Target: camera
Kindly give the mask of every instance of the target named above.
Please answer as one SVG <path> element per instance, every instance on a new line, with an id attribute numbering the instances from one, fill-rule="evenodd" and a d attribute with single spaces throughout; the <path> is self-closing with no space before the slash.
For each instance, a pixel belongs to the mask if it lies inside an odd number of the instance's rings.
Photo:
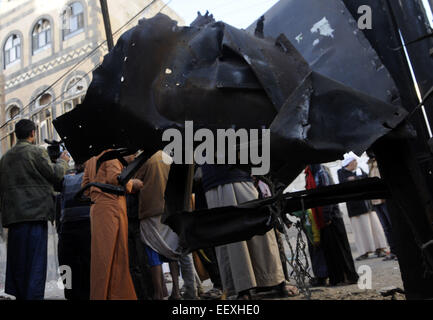
<path id="1" fill-rule="evenodd" d="M 62 141 L 60 141 L 44 139 L 45 143 L 46 143 L 50 146 L 47 147 L 47 151 L 50 158 L 53 163 L 55 163 L 62 153 L 66 149 Z"/>

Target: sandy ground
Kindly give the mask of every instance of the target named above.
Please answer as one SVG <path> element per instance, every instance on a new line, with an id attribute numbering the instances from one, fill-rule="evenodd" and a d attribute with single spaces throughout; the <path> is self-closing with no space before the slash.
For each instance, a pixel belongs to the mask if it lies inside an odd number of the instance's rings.
<path id="1" fill-rule="evenodd" d="M 398 293 L 393 296 L 384 297 L 380 292 L 385 291 L 391 288 L 403 288 L 398 262 L 396 261 L 382 261 L 382 258 L 375 258 L 373 257 L 359 262 L 355 260 L 355 265 L 358 273 L 363 274 L 363 267 L 368 266 L 371 270 L 371 289 L 363 289 L 356 285 L 333 287 L 320 287 L 311 289 L 311 299 L 320 300 L 379 300 L 404 299 L 403 295 Z M 58 275 L 56 271 L 58 265 L 56 248 L 57 244 L 57 238 L 55 234 L 55 230 L 51 228 L 49 231 L 48 252 L 48 266 L 45 299 L 52 300 L 64 300 L 64 295 L 63 291 L 57 280 Z M 6 262 L 6 256 L 5 241 L 0 238 L 0 300 L 4 294 L 4 282 Z M 347 231 L 353 257 L 357 257 L 358 255 L 347 217 L 345 217 Z M 252 296 L 255 299 L 280 299 L 271 294 L 258 293 Z M 295 229 L 289 229 L 288 234 L 292 245 L 295 245 L 295 241 L 297 233 Z M 208 279 L 202 283 L 203 292 L 206 292 L 212 288 L 212 284 Z M 293 300 L 303 300 L 307 299 L 302 293 L 299 296 L 286 299 Z M 290 251 L 286 244 L 286 254 L 290 259 Z M 169 292 L 171 291 L 171 284 L 169 281 L 167 285 Z M 168 271 L 167 265 L 164 265 L 164 271 Z M 166 274 L 167 281 L 171 280 L 168 274 Z M 180 278 L 180 285 L 184 284 Z M 289 266 L 289 273 L 292 271 Z M 292 279 L 291 283 L 295 284 Z"/>
<path id="2" fill-rule="evenodd" d="M 366 275 L 366 270 L 371 271 L 371 284 L 369 287 L 365 281 L 359 281 L 360 287 L 358 284 L 352 285 L 332 287 L 327 286 L 323 287 L 311 288 L 311 299 L 326 300 L 375 300 L 404 299 L 404 295 L 397 293 L 393 296 L 386 297 L 382 296 L 381 292 L 388 291 L 393 288 L 398 288 L 403 289 L 403 285 L 400 272 L 398 261 L 394 260 L 388 261 L 383 261 L 383 258 L 378 258 L 370 254 L 370 258 L 362 261 L 355 261 L 355 267 L 359 275 Z M 347 233 L 352 252 L 354 259 L 360 255 L 357 251 L 353 235 L 348 218 L 344 216 Z M 295 245 L 295 238 L 297 233 L 292 227 L 288 232 L 293 248 Z M 291 299 L 306 299 L 305 295 L 301 294 L 300 296 Z M 290 258 L 290 252 L 286 245 L 286 253 Z M 296 284 L 292 280 L 291 284 Z M 289 272 L 292 270 L 289 266 Z"/>
<path id="3" fill-rule="evenodd" d="M 383 291 L 387 291 L 392 288 L 403 288 L 399 267 L 397 261 L 382 261 L 382 258 L 372 258 L 359 262 L 355 262 L 355 266 L 359 271 L 359 267 L 367 265 L 371 268 L 372 276 L 371 289 L 361 289 L 357 284 L 353 285 L 332 287 L 319 287 L 311 289 L 311 299 L 318 300 L 387 300 L 396 299 L 400 300 L 405 299 L 403 294 L 397 293 L 393 296 L 384 297 L 381 293 Z M 305 296 L 301 294 L 300 296 L 291 299 L 299 299 L 306 300 Z"/>

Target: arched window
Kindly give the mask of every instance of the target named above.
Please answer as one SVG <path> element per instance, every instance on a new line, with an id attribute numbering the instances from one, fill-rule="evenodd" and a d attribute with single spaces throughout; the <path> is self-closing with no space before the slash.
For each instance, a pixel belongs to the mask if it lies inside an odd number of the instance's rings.
<path id="1" fill-rule="evenodd" d="M 36 125 L 36 144 L 43 144 L 45 139 L 49 139 L 49 140 L 53 138 L 53 130 L 51 109 L 50 105 L 53 99 L 52 95 L 48 93 L 44 93 L 40 98 L 36 100 L 35 106 L 36 108 L 34 113 L 32 114 L 31 119 Z"/>
<path id="2" fill-rule="evenodd" d="M 20 113 L 20 108 L 15 104 L 11 104 L 7 109 L 6 115 L 7 121 L 9 121 L 7 129 L 8 135 L 8 140 L 7 138 L 8 144 L 8 148 L 10 148 L 14 145 L 16 141 L 14 131 L 15 122 L 19 120 L 16 118 Z"/>
<path id="3" fill-rule="evenodd" d="M 84 10 L 82 4 L 79 2 L 73 2 L 65 9 L 62 15 L 63 31 L 63 38 L 64 40 L 80 32 L 84 29 Z"/>
<path id="4" fill-rule="evenodd" d="M 21 57 L 21 41 L 19 36 L 15 34 L 12 34 L 6 41 L 4 48 L 4 68 L 7 68 L 6 67 L 14 62 L 19 61 Z"/>
<path id="5" fill-rule="evenodd" d="M 18 106 L 14 105 L 13 105 L 9 107 L 7 116 L 8 120 L 13 119 L 20 113 L 20 108 Z"/>
<path id="6" fill-rule="evenodd" d="M 51 42 L 51 27 L 50 22 L 46 19 L 40 19 L 36 24 L 32 32 L 32 44 L 33 54 L 40 49 L 41 49 L 48 46 Z"/>
<path id="7" fill-rule="evenodd" d="M 68 83 L 68 84 L 66 88 L 66 96 L 68 96 L 69 97 L 78 95 L 83 94 L 86 88 L 86 83 L 85 79 L 75 78 Z"/>
<path id="8" fill-rule="evenodd" d="M 45 107 L 51 103 L 52 99 L 52 95 L 48 93 L 44 93 L 43 95 L 38 98 L 35 102 L 30 105 L 30 111 L 35 111 L 38 109 Z"/>
<path id="9" fill-rule="evenodd" d="M 38 100 L 38 106 L 45 106 L 52 102 L 52 96 L 48 93 L 46 93 L 42 95 Z"/>
<path id="10" fill-rule="evenodd" d="M 87 83 L 85 79 L 83 78 L 74 78 L 67 84 L 65 96 L 66 98 L 63 104 L 63 113 L 65 113 L 70 111 L 83 101 L 85 93 L 87 89 Z"/>

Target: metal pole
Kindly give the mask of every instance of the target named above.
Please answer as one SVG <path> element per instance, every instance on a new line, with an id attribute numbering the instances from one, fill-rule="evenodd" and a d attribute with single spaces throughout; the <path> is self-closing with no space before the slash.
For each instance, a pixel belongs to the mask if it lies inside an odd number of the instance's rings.
<path id="1" fill-rule="evenodd" d="M 191 199 L 193 183 L 194 171 L 194 164 L 190 164 L 189 166 L 188 164 L 187 174 L 187 178 L 185 182 L 184 199 L 184 201 L 183 210 L 188 211 L 192 211 L 193 209 L 191 206 Z"/>
<path id="2" fill-rule="evenodd" d="M 5 100 L 5 79 L 2 70 L 3 67 L 0 63 L 0 113 L 1 125 L 3 125 L 6 120 L 5 113 L 5 107 L 6 109 Z M 3 231 L 1 215 L 0 216 L 0 241 L 3 237 Z M 0 140 L 0 157 L 2 157 L 3 153 L 3 140 Z M 3 132 L 4 130 L 5 129 L 1 130 L 0 135 L 3 136 Z"/>
<path id="3" fill-rule="evenodd" d="M 103 16 L 104 24 L 106 35 L 108 50 L 111 51 L 114 47 L 113 35 L 112 34 L 111 25 L 109 15 L 107 1 L 105 0 L 100 0 L 101 10 Z"/>

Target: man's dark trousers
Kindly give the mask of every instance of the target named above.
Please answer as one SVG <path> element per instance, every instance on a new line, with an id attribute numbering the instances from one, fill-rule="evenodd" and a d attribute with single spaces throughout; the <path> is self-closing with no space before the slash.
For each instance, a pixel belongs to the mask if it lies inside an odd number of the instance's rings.
<path id="1" fill-rule="evenodd" d="M 15 296 L 17 300 L 43 300 L 44 298 L 47 269 L 48 224 L 45 220 L 44 222 L 29 222 L 13 224 L 8 227 L 7 260 L 6 272 L 5 293 Z"/>
<path id="2" fill-rule="evenodd" d="M 391 221 L 387 208 L 386 203 L 383 203 L 379 205 L 373 205 L 375 211 L 380 221 L 382 226 L 389 245 L 391 253 L 396 254 L 396 252 L 392 234 L 392 228 Z"/>
<path id="3" fill-rule="evenodd" d="M 65 265 L 71 267 L 72 277 L 72 289 L 65 288 L 65 298 L 69 300 L 89 300 L 90 296 L 90 269 L 91 247 L 91 238 L 90 219 L 81 219 L 81 220 L 62 223 L 59 230 L 58 256 L 59 260 L 59 265 Z"/>
<path id="4" fill-rule="evenodd" d="M 150 268 L 145 250 L 145 246 L 141 239 L 140 232 L 140 222 L 138 218 L 138 194 L 127 194 L 127 204 L 128 226 L 128 248 L 130 272 L 134 285 L 138 300 L 151 300 L 153 296 L 153 285 L 151 275 Z"/>

